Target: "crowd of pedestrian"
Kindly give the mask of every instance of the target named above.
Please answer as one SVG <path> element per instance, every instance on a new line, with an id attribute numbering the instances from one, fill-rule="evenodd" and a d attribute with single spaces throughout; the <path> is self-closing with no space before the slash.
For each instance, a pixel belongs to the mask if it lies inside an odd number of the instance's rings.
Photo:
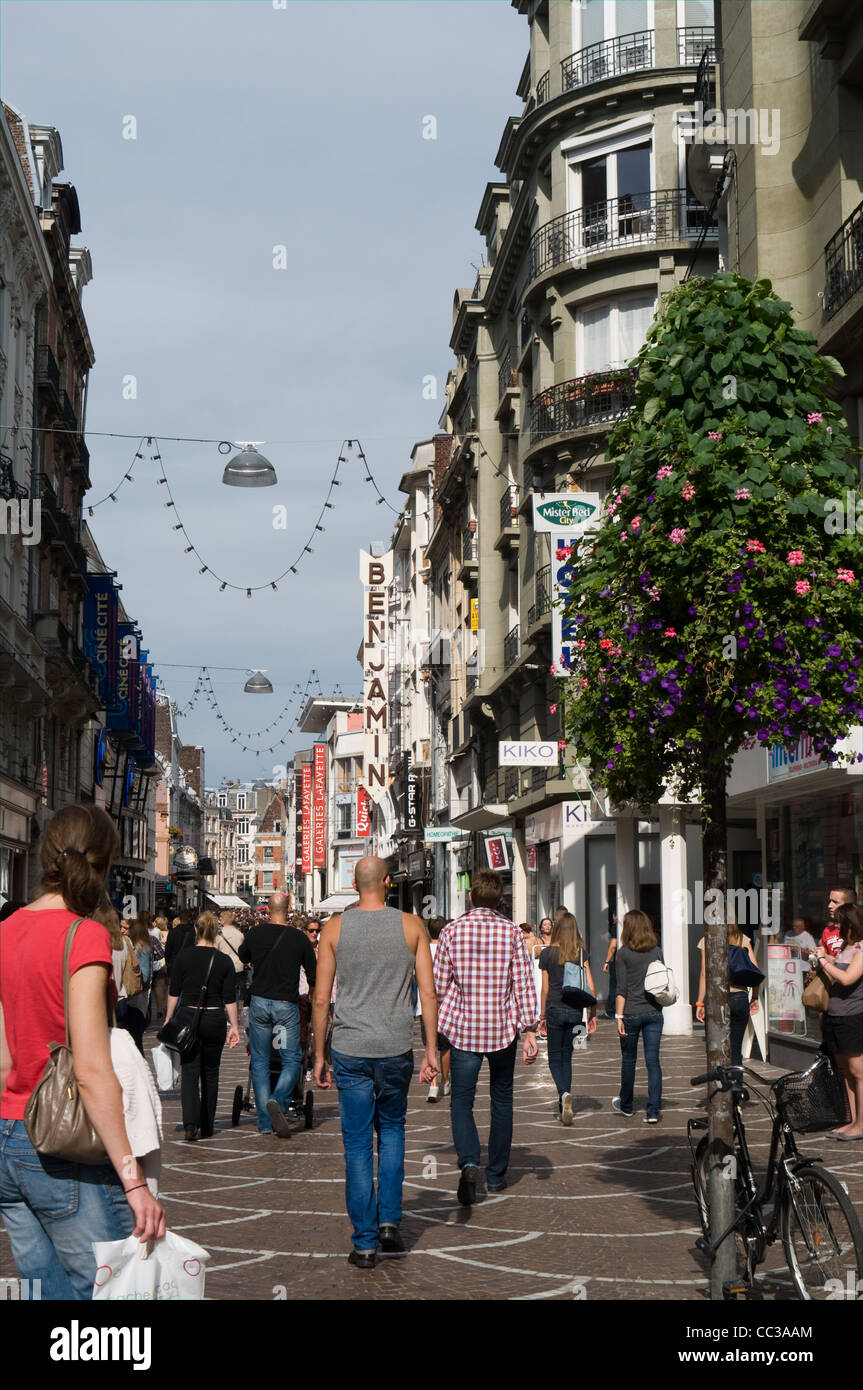
<path id="1" fill-rule="evenodd" d="M 514 1077 L 518 1050 L 527 1066 L 538 1060 L 538 1036 L 545 1035 L 560 1124 L 573 1124 L 573 1064 L 596 1030 L 599 1000 L 578 918 L 564 906 L 535 929 L 504 914 L 501 877 L 488 869 L 473 874 L 469 910 L 454 920 L 422 918 L 389 905 L 386 863 L 370 855 L 355 865 L 356 904 L 322 923 L 289 911 L 285 893 L 271 895 L 267 914 L 184 910 L 172 921 L 143 912 L 122 920 L 106 898 L 106 879 L 118 846 L 111 818 L 93 805 L 67 806 L 46 827 L 41 847 L 42 893 L 29 905 L 6 904 L 2 912 L 0 1206 L 21 1276 L 42 1281 L 42 1298 L 90 1298 L 95 1274 L 92 1241 L 163 1235 L 166 1217 L 126 1124 L 135 1112 L 112 1054 L 111 1024 L 128 1033 L 140 1052 L 148 1018 L 169 1035 L 188 1034 L 180 1056 L 183 1125 L 188 1142 L 214 1136 L 222 1051 L 240 1042 L 240 1008 L 247 1006 L 251 1078 L 258 1130 L 287 1139 L 305 1048 L 317 1087 L 337 1086 L 346 1171 L 346 1204 L 352 1227 L 351 1265 L 372 1270 L 379 1252 L 400 1254 L 408 1088 L 414 1071 L 414 1021 L 420 1014 L 423 1049 L 419 1078 L 432 1102 L 449 1095 L 453 1142 L 459 1170 L 456 1201 L 470 1208 L 480 1194 L 482 1146 L 473 1111 L 483 1063 L 489 1064 L 491 1111 L 484 1175 L 486 1193 L 505 1191 L 512 1144 Z M 620 1039 L 621 1079 L 613 1110 L 632 1118 L 639 1037 L 648 1073 L 647 1124 L 661 1121 L 663 1004 L 656 971 L 670 979 L 651 917 L 637 909 L 624 914 L 618 942 L 616 918 L 609 914 L 606 1005 Z M 812 969 L 825 981 L 823 1045 L 845 1080 L 851 1119 L 834 1133 L 837 1140 L 860 1140 L 863 1034 L 863 916 L 851 889 L 831 890 L 823 931 L 804 918 L 793 922 L 793 937 L 809 936 Z M 68 1145 L 37 1150 L 31 1135 L 50 1049 L 64 1036 L 71 1060 L 70 1098 L 75 1087 L 94 1150 L 83 1164 Z M 728 936 L 733 1058 L 738 1066 L 746 1023 L 758 1010 L 761 978 L 751 940 L 732 924 Z M 697 1013 L 704 1017 L 704 941 Z"/>

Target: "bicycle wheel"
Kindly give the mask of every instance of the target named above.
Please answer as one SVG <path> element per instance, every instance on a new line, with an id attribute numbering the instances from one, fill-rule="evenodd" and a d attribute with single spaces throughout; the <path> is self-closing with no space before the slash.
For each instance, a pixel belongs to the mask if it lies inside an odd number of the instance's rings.
<path id="1" fill-rule="evenodd" d="M 801 1298 L 808 1301 L 835 1300 L 858 1297 L 863 1266 L 863 1240 L 853 1206 L 839 1180 L 830 1172 L 815 1164 L 797 1171 L 783 1195 L 782 1220 L 782 1236 L 785 1255 L 795 1286 Z"/>
<path id="2" fill-rule="evenodd" d="M 692 1169 L 692 1177 L 698 1211 L 704 1237 L 709 1240 L 709 1207 L 708 1203 L 709 1183 L 709 1169 L 708 1136 L 706 1135 L 700 1140 L 696 1149 L 694 1163 Z"/>

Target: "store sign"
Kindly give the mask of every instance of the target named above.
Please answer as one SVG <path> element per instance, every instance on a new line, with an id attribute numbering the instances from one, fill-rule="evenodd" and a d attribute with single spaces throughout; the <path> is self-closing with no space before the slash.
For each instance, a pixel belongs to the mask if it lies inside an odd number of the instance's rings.
<path id="1" fill-rule="evenodd" d="M 794 775 L 828 767 L 814 747 L 812 736 L 803 734 L 791 750 L 778 746 L 770 747 L 768 755 L 768 782 L 779 781 Z"/>
<path id="2" fill-rule="evenodd" d="M 106 715 L 106 727 L 111 730 L 129 733 L 135 731 L 138 711 L 138 639 L 134 624 L 118 622 L 116 648 L 116 700 Z"/>
<path id="3" fill-rule="evenodd" d="M 368 838 L 371 833 L 371 802 L 365 787 L 361 786 L 357 788 L 356 821 L 356 833 L 358 838 Z"/>
<path id="4" fill-rule="evenodd" d="M 426 869 L 425 855 L 423 851 L 415 851 L 410 854 L 408 858 L 407 871 L 411 880 L 419 880 L 425 877 Z"/>
<path id="5" fill-rule="evenodd" d="M 327 751 L 326 744 L 316 743 L 313 750 L 313 796 L 314 800 L 313 823 L 314 830 L 313 861 L 315 867 L 324 867 L 326 863 L 326 759 Z"/>
<path id="6" fill-rule="evenodd" d="M 351 851 L 339 853 L 336 869 L 338 888 L 343 891 L 350 891 L 353 887 L 353 880 L 356 864 L 363 856 L 362 852 Z"/>
<path id="7" fill-rule="evenodd" d="M 439 827 L 425 827 L 423 834 L 424 841 L 427 843 L 444 842 L 463 838 L 463 833 L 454 827 L 446 826 Z"/>
<path id="8" fill-rule="evenodd" d="M 803 985 L 806 963 L 798 956 L 793 956 L 790 946 L 771 942 L 767 948 L 768 1021 L 771 1027 L 778 1021 L 805 1023 L 806 1015 L 802 999 Z"/>
<path id="9" fill-rule="evenodd" d="M 360 576 L 363 587 L 363 725 L 366 735 L 366 764 L 367 792 L 376 805 L 384 798 L 388 789 L 389 726 L 388 679 L 389 593 L 393 578 L 393 551 L 377 558 L 362 550 L 360 556 Z"/>
<path id="10" fill-rule="evenodd" d="M 556 766 L 559 759 L 558 741 L 500 741 L 498 745 L 498 761 L 500 766 L 534 767 L 539 766 Z"/>
<path id="11" fill-rule="evenodd" d="M 301 870 L 304 875 L 312 872 L 312 766 L 304 763 L 301 772 L 302 836 L 301 845 Z"/>
<path id="12" fill-rule="evenodd" d="M 508 848 L 506 838 L 502 835 L 485 837 L 484 841 L 488 868 L 497 871 L 508 871 L 510 866 Z"/>
<path id="13" fill-rule="evenodd" d="M 420 777 L 412 768 L 410 754 L 405 754 L 405 788 L 403 796 L 403 829 L 409 833 L 418 833 L 420 826 Z"/>
<path id="14" fill-rule="evenodd" d="M 479 602 L 478 598 L 471 598 L 470 603 L 470 630 L 476 633 L 479 629 Z"/>
<path id="15" fill-rule="evenodd" d="M 587 493 L 534 494 L 534 529 L 536 533 L 569 532 L 582 528 L 598 518 L 601 508 L 601 500 L 598 494 Z"/>
<path id="16" fill-rule="evenodd" d="M 103 708 L 110 709 L 116 696 L 118 595 L 111 576 L 101 574 L 90 574 L 87 578 L 88 587 L 83 602 L 83 650 L 98 677 L 98 689 Z"/>

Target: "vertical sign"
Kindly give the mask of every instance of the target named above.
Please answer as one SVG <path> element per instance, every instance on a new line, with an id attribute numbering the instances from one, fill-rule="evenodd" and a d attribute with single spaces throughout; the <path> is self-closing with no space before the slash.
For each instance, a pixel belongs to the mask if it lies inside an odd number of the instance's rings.
<path id="1" fill-rule="evenodd" d="M 377 558 L 362 550 L 360 556 L 360 576 L 364 593 L 362 655 L 364 728 L 366 736 L 366 774 L 368 795 L 377 805 L 386 795 L 389 742 L 388 698 L 385 686 L 388 676 L 389 587 L 393 579 L 393 551 Z"/>
<path id="2" fill-rule="evenodd" d="M 415 833 L 420 829 L 420 811 L 419 802 L 420 784 L 418 775 L 412 768 L 411 757 L 410 753 L 405 753 L 405 783 L 403 813 L 403 828 L 406 832 Z"/>
<path id="3" fill-rule="evenodd" d="M 91 574 L 87 576 L 88 590 L 84 597 L 83 614 L 83 649 L 91 665 L 98 674 L 99 693 L 103 708 L 109 709 L 114 702 L 117 672 L 117 635 L 118 597 L 111 576 L 104 574 Z"/>
<path id="4" fill-rule="evenodd" d="M 134 729 L 137 710 L 138 640 L 134 625 L 129 623 L 117 623 L 116 700 L 113 708 L 107 711 L 106 727 L 113 730 L 130 732 Z"/>
<path id="5" fill-rule="evenodd" d="M 366 838 L 370 836 L 371 830 L 370 799 L 365 787 L 361 786 L 357 790 L 356 817 L 356 833 L 358 838 Z"/>
<path id="6" fill-rule="evenodd" d="M 302 768 L 302 813 L 301 870 L 304 875 L 310 873 L 312 869 L 312 765 L 304 764 Z"/>
<path id="7" fill-rule="evenodd" d="M 314 799 L 313 822 L 314 829 L 313 838 L 313 859 L 314 867 L 325 867 L 326 861 L 326 744 L 316 743 L 313 750 L 313 767 Z"/>
<path id="8" fill-rule="evenodd" d="M 552 662 L 560 675 L 571 675 L 575 651 L 574 645 L 576 634 L 574 620 L 565 614 L 571 586 L 570 559 L 589 527 L 600 520 L 601 500 L 598 494 L 586 493 L 534 494 L 534 532 L 550 534 L 552 622 L 551 629 Z"/>
<path id="9" fill-rule="evenodd" d="M 301 875 L 303 817 L 302 812 L 302 770 L 298 767 L 295 771 L 295 797 L 294 801 L 295 811 L 295 835 L 294 858 L 295 873 L 299 879 Z"/>

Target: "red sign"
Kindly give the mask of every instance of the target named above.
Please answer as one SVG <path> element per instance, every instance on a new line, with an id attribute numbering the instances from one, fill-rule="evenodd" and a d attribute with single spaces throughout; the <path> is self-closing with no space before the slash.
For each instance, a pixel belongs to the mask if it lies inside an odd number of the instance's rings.
<path id="1" fill-rule="evenodd" d="M 312 871 L 312 766 L 305 763 L 302 768 L 302 828 L 301 851 L 301 870 L 304 875 Z"/>
<path id="2" fill-rule="evenodd" d="M 357 790 L 356 821 L 356 833 L 358 838 L 369 837 L 371 832 L 370 813 L 370 799 L 365 787 L 360 786 Z"/>
<path id="3" fill-rule="evenodd" d="M 326 867 L 326 744 L 316 743 L 313 750 L 314 764 L 314 856 L 313 861 L 315 867 Z"/>

